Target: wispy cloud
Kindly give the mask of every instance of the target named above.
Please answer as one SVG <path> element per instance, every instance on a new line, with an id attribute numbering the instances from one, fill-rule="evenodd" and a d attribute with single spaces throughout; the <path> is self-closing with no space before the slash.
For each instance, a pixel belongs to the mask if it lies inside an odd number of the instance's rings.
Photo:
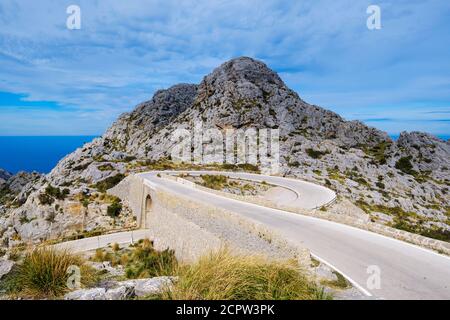
<path id="1" fill-rule="evenodd" d="M 233 0 L 225 1 L 117 0 L 103 1 L 77 0 L 82 12 L 82 30 L 66 30 L 66 9 L 73 1 L 42 0 L 38 1 L 2 0 L 0 5 L 0 91 L 24 95 L 16 109 L 0 105 L 0 134 L 18 134 L 23 131 L 22 124 L 27 123 L 27 132 L 38 134 L 66 134 L 68 130 L 85 134 L 100 134 L 117 115 L 150 98 L 154 91 L 181 82 L 198 82 L 217 65 L 230 58 L 243 55 L 252 56 L 263 60 L 280 73 L 284 80 L 306 100 L 334 110 L 351 119 L 358 113 L 372 113 L 367 119 L 391 119 L 413 118 L 420 122 L 419 112 L 431 112 L 433 106 L 450 107 L 450 45 L 448 36 L 450 8 L 446 0 L 429 2 L 402 0 L 378 0 L 382 10 L 382 30 L 370 32 L 366 27 L 366 8 L 372 1 L 332 0 L 287 1 Z M 418 125 L 405 121 L 393 129 L 380 120 L 376 125 L 385 130 L 417 130 Z M 426 130 L 436 133 L 450 133 L 450 126 L 428 125 Z M 47 106 L 39 109 L 22 108 L 32 101 L 45 101 Z"/>

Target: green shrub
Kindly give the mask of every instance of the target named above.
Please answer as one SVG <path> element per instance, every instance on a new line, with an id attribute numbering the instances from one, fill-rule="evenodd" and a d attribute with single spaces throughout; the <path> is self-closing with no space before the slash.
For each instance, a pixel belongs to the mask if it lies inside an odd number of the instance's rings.
<path id="1" fill-rule="evenodd" d="M 261 257 L 251 256 L 234 256 L 225 250 L 203 257 L 193 265 L 179 266 L 177 274 L 179 279 L 171 290 L 164 293 L 160 298 L 179 300 L 304 300 L 327 299 L 331 298 L 302 272 L 300 271 L 297 263 L 293 261 L 275 262 Z"/>
<path id="2" fill-rule="evenodd" d="M 381 189 L 385 189 L 385 184 L 383 182 L 379 181 L 377 183 L 376 181 L 376 186 Z"/>
<path id="3" fill-rule="evenodd" d="M 309 156 L 314 159 L 319 159 L 323 156 L 329 153 L 329 151 L 320 151 L 309 148 L 305 150 L 308 155 Z"/>
<path id="4" fill-rule="evenodd" d="M 292 162 L 289 162 L 289 166 L 294 167 L 298 167 L 300 166 L 300 162 L 296 160 Z"/>
<path id="5" fill-rule="evenodd" d="M 25 215 L 23 216 L 21 216 L 19 220 L 20 223 L 23 224 L 28 223 L 32 220 L 28 219 L 29 218 Z"/>
<path id="6" fill-rule="evenodd" d="M 42 205 L 52 205 L 56 198 L 58 200 L 63 200 L 70 194 L 70 190 L 66 188 L 62 190 L 59 188 L 51 186 L 53 185 L 48 185 L 45 190 L 43 194 L 42 192 L 38 197 L 39 200 Z"/>
<path id="7" fill-rule="evenodd" d="M 53 185 L 48 185 L 45 190 L 45 193 L 50 196 L 59 200 L 64 200 L 66 197 L 70 192 L 70 190 L 66 188 L 61 191 L 61 189 L 56 187 L 51 186 Z"/>
<path id="8" fill-rule="evenodd" d="M 117 174 L 117 175 L 110 177 L 107 178 L 96 183 L 94 186 L 97 190 L 101 192 L 105 192 L 110 189 L 112 188 L 122 181 L 125 177 L 125 175 L 121 174 Z"/>
<path id="9" fill-rule="evenodd" d="M 87 198 L 83 198 L 81 201 L 81 202 L 83 206 L 83 207 L 87 208 L 88 207 L 90 203 L 90 199 L 86 197 Z"/>
<path id="10" fill-rule="evenodd" d="M 362 185 L 369 186 L 369 183 L 362 177 L 353 177 L 353 180 L 357 182 Z"/>
<path id="11" fill-rule="evenodd" d="M 97 167 L 99 169 L 97 170 L 104 171 L 110 171 L 114 170 L 114 167 L 110 164 L 105 164 L 101 165 Z"/>
<path id="12" fill-rule="evenodd" d="M 417 174 L 417 172 L 413 170 L 413 166 L 411 162 L 412 158 L 412 156 L 407 156 L 409 157 L 403 157 L 398 160 L 395 165 L 395 168 L 407 174 L 413 175 Z"/>
<path id="13" fill-rule="evenodd" d="M 121 200 L 117 198 L 117 200 L 115 197 L 112 204 L 108 206 L 107 211 L 108 216 L 114 218 L 119 216 L 122 210 L 122 205 Z"/>
<path id="14" fill-rule="evenodd" d="M 38 197 L 39 200 L 41 205 L 49 205 L 53 204 L 54 200 L 52 197 L 45 193 L 40 193 Z"/>

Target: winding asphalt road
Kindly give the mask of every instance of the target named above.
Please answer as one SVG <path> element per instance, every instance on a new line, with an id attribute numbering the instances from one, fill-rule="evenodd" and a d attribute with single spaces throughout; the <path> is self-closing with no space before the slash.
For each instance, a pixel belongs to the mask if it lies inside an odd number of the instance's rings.
<path id="1" fill-rule="evenodd" d="M 312 254 L 321 260 L 331 265 L 349 279 L 368 296 L 384 299 L 450 299 L 450 258 L 408 243 L 349 226 L 316 218 L 264 207 L 223 197 L 187 186 L 172 180 L 157 177 L 158 172 L 140 174 L 148 185 L 173 193 L 229 210 L 265 225 L 292 241 L 300 243 L 311 250 Z M 242 173 L 203 171 L 205 172 L 184 172 L 191 174 L 222 174 L 231 177 L 259 181 L 263 181 L 293 190 L 298 194 L 298 198 L 288 204 L 306 208 L 311 208 L 323 205 L 333 200 L 335 196 L 334 192 L 323 187 L 294 179 Z M 380 288 L 373 281 L 379 272 Z"/>
<path id="2" fill-rule="evenodd" d="M 151 172 L 139 175 L 144 179 L 144 183 L 153 188 L 160 188 L 172 193 L 232 211 L 250 219 L 264 224 L 288 239 L 309 248 L 316 258 L 330 265 L 349 279 L 357 287 L 369 297 L 384 299 L 450 299 L 450 258 L 420 247 L 374 233 L 330 221 L 260 206 L 223 197 L 185 185 L 175 181 L 158 177 L 157 174 L 163 172 Z M 184 173 L 197 174 L 221 174 L 236 178 L 258 181 L 262 181 L 292 190 L 298 197 L 288 197 L 284 200 L 286 205 L 312 208 L 323 205 L 333 200 L 335 196 L 334 192 L 323 187 L 294 179 L 241 173 L 198 171 Z M 113 242 L 124 243 L 148 237 L 146 229 L 130 232 L 125 232 L 59 244 L 57 247 L 83 251 L 95 249 Z M 379 271 L 380 286 L 371 286 L 371 279 L 375 279 Z"/>

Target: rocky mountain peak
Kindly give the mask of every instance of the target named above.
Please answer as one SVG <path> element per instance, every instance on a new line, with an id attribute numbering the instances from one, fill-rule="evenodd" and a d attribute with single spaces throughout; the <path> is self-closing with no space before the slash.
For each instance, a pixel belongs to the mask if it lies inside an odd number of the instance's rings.
<path id="1" fill-rule="evenodd" d="M 205 77 L 204 82 L 218 86 L 228 82 L 241 83 L 239 82 L 252 83 L 256 85 L 268 83 L 280 86 L 285 86 L 284 82 L 280 78 L 277 73 L 270 69 L 267 65 L 260 61 L 247 57 L 238 57 L 230 60 L 224 63 L 214 70 L 212 73 Z"/>
<path id="2" fill-rule="evenodd" d="M 235 106 L 239 108 L 242 104 L 246 104 L 249 102 L 265 102 L 272 96 L 276 95 L 280 90 L 289 91 L 289 90 L 276 72 L 270 69 L 267 65 L 260 61 L 246 57 L 236 58 L 224 63 L 204 78 L 199 87 L 199 91 L 196 103 L 199 104 L 206 100 L 211 105 L 216 105 L 227 100 Z M 221 101 L 215 100 L 211 102 L 212 95 L 216 98 L 222 98 Z"/>
<path id="3" fill-rule="evenodd" d="M 70 230 L 69 225 L 78 226 L 72 215 L 73 202 L 99 191 L 96 186 L 135 172 L 170 167 L 167 163 L 173 146 L 177 143 L 172 137 L 173 132 L 180 128 L 191 128 L 193 123 L 201 122 L 204 129 L 210 128 L 229 129 L 265 128 L 280 129 L 280 173 L 328 186 L 360 206 L 368 212 L 379 210 L 373 216 L 389 223 L 399 222 L 390 216 L 393 208 L 424 217 L 433 217 L 433 228 L 450 228 L 444 224 L 449 209 L 436 205 L 442 203 L 449 203 L 450 144 L 428 134 L 416 132 L 402 133 L 398 141 L 392 141 L 386 133 L 357 121 L 347 121 L 332 111 L 307 103 L 285 85 L 281 78 L 264 63 L 248 57 L 240 57 L 224 63 L 202 79 L 201 84 L 181 84 L 157 91 L 151 99 L 138 105 L 134 110 L 121 116 L 104 135 L 67 156 L 46 177 L 26 185 L 18 196 L 14 195 L 23 205 L 10 213 L 11 219 L 0 223 L 0 233 L 10 225 L 16 225 L 22 239 L 37 238 L 46 233 L 47 223 L 46 217 L 54 208 L 40 202 L 39 197 L 46 189 L 47 185 L 70 190 L 70 199 L 65 202 L 58 203 L 60 212 L 55 212 L 60 222 L 60 233 Z M 111 222 L 96 205 L 92 204 L 86 208 L 89 218 L 83 220 L 90 226 L 110 226 Z M 19 222 L 24 214 L 30 222 L 21 226 Z M 407 226 L 416 228 L 412 219 Z"/>

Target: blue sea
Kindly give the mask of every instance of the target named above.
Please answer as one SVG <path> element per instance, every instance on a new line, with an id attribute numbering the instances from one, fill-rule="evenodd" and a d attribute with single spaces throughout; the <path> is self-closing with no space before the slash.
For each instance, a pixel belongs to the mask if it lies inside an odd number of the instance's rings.
<path id="1" fill-rule="evenodd" d="M 96 136 L 13 136 L 0 136 L 0 168 L 16 174 L 19 171 L 35 171 L 43 173 L 49 173 L 61 159 L 86 143 L 93 140 Z"/>
<path id="2" fill-rule="evenodd" d="M 449 140 L 450 139 L 450 135 L 435 135 L 439 138 L 445 141 Z M 397 140 L 399 138 L 399 134 L 393 134 L 389 135 L 393 140 Z"/>
<path id="3" fill-rule="evenodd" d="M 19 171 L 35 171 L 43 173 L 47 173 L 51 171 L 60 160 L 86 143 L 93 140 L 96 136 L 22 136 L 18 137 L 4 136 L 0 136 L 0 168 L 16 174 Z M 446 140 L 450 139 L 450 135 L 441 135 L 440 138 Z M 397 139 L 399 135 L 391 135 L 392 139 Z"/>

